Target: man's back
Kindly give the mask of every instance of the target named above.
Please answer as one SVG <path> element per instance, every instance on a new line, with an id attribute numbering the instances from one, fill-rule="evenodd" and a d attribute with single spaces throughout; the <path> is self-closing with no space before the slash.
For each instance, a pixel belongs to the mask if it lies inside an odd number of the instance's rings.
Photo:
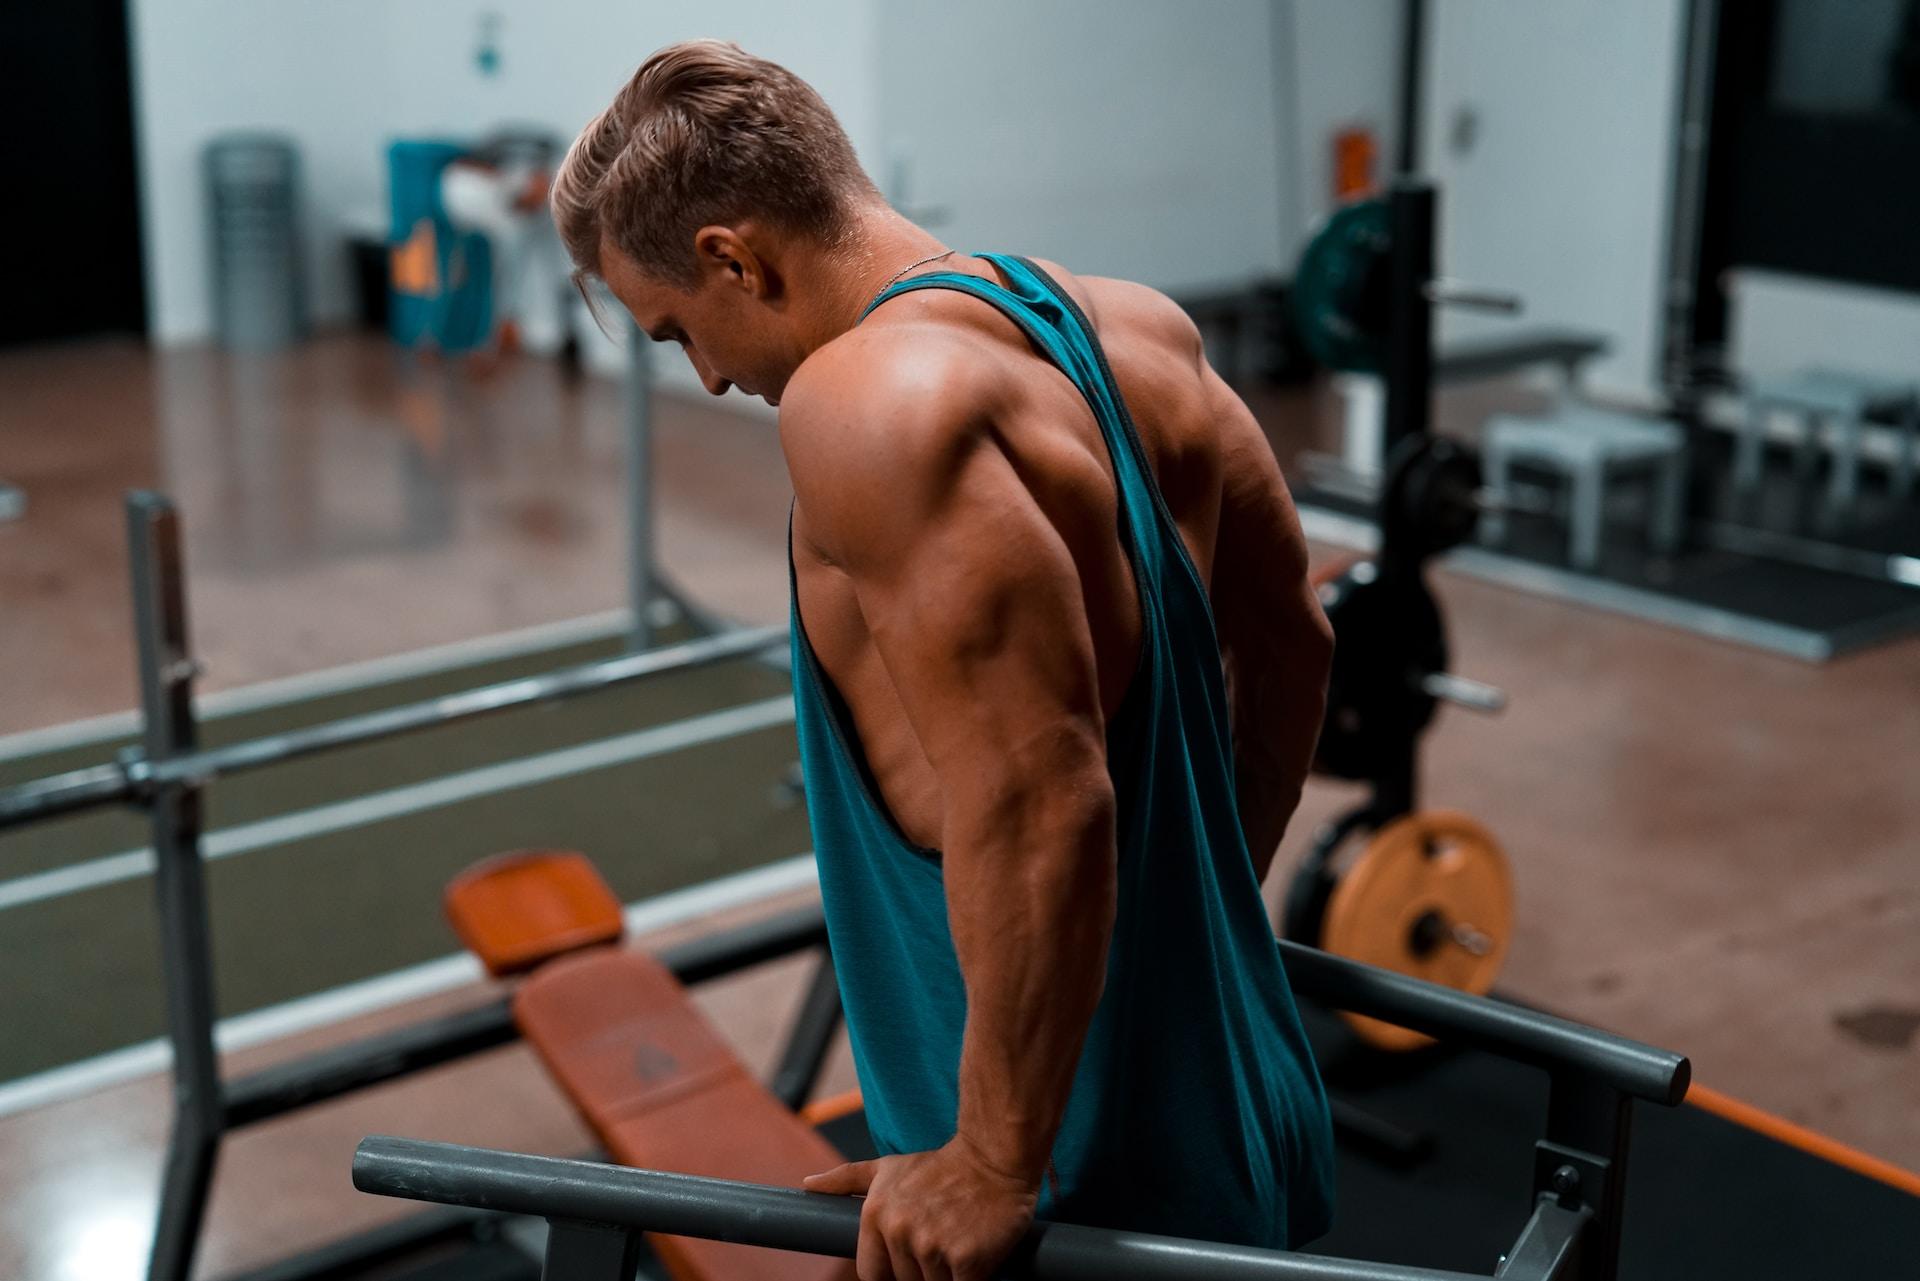
<path id="1" fill-rule="evenodd" d="M 1118 710 L 1136 668 L 1142 624 L 1137 590 L 1118 531 L 1118 498 L 1112 458 L 1084 395 L 1041 356 L 1012 321 L 986 304 L 955 292 L 927 290 L 893 300 L 814 358 L 830 368 L 797 375 L 787 399 L 845 396 L 851 381 L 869 388 L 877 378 L 899 385 L 902 395 L 939 398 L 960 409 L 944 425 L 957 435 L 988 433 L 1017 487 L 1067 546 L 1095 652 L 1102 708 L 1109 718 Z M 1268 547 L 1229 548 L 1225 564 L 1236 571 L 1245 561 L 1262 582 L 1215 574 L 1227 477 L 1263 476 L 1258 459 L 1272 460 L 1264 438 L 1245 412 L 1222 412 L 1221 387 L 1204 365 L 1199 336 L 1184 312 L 1156 291 L 1122 280 L 1073 277 L 1055 263 L 1038 263 L 1077 302 L 1096 330 L 1169 513 L 1224 625 L 1246 613 L 1227 593 L 1266 595 L 1265 579 L 1285 584 L 1287 566 L 1271 564 Z M 941 811 L 938 785 L 876 650 L 848 578 L 809 541 L 807 501 L 795 504 L 793 546 L 797 595 L 818 660 L 844 697 L 881 795 L 903 831 L 919 845 L 938 848 Z M 1006 525 L 984 523 L 965 532 L 1015 562 L 1031 551 L 1008 538 Z M 871 511 L 882 493 L 844 485 L 828 499 Z M 886 477 L 889 463 L 910 468 L 921 454 L 882 447 L 870 476 Z M 991 265 L 969 258 L 952 269 L 996 282 Z M 789 440 L 789 453 L 816 450 L 819 442 Z M 1234 644 L 1223 624 L 1222 647 Z"/>

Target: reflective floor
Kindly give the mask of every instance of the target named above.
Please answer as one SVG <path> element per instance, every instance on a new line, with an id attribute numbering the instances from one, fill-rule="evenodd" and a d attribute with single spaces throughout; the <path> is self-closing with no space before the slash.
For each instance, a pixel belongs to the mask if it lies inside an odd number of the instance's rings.
<path id="1" fill-rule="evenodd" d="M 151 352 L 135 344 L 94 342 L 0 353 L 0 475 L 26 492 L 27 514 L 0 527 L 0 734 L 121 710 L 135 702 L 122 492 L 156 486 L 178 503 L 185 533 L 193 646 L 207 667 L 199 688 L 211 692 L 621 608 L 627 604 L 628 526 L 620 385 L 605 378 L 568 381 L 553 362 L 524 359 L 477 380 L 464 367 L 399 355 L 381 338 L 339 334 L 275 355 L 232 355 L 203 347 Z M 778 557 L 789 492 L 770 422 L 663 395 L 656 421 L 654 460 L 664 501 L 658 519 L 659 558 L 714 608 L 738 617 L 782 618 L 785 581 Z"/>

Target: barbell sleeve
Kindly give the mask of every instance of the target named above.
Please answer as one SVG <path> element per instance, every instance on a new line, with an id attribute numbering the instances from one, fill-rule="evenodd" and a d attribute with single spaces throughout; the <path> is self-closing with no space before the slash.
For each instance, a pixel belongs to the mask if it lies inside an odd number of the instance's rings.
<path id="1" fill-rule="evenodd" d="M 1429 672 L 1419 679 L 1419 689 L 1430 697 L 1473 711 L 1491 714 L 1504 710 L 1507 702 L 1507 694 L 1498 687 L 1446 672 Z"/>

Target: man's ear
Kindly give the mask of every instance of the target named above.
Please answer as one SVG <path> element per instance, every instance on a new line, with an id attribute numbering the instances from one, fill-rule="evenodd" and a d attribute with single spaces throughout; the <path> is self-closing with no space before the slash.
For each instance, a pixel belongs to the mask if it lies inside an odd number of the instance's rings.
<path id="1" fill-rule="evenodd" d="M 711 275 L 736 288 L 744 288 L 752 297 L 765 298 L 774 286 L 770 265 L 736 229 L 727 226 L 711 225 L 701 228 L 695 235 L 695 252 L 703 275 Z"/>

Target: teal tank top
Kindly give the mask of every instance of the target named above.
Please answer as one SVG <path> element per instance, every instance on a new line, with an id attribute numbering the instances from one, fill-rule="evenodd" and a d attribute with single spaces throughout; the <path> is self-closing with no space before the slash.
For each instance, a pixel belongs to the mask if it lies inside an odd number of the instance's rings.
<path id="1" fill-rule="evenodd" d="M 1032 262 L 986 254 L 1008 285 L 953 272 L 922 275 L 886 288 L 863 313 L 913 289 L 951 289 L 973 295 L 1007 315 L 1086 397 L 1109 449 L 1120 495 L 1119 534 L 1131 562 L 1143 620 L 1140 662 L 1107 734 L 1109 768 L 1117 800 L 1118 894 L 1104 993 L 1092 1020 L 1038 1206 L 1041 1218 L 1273 1248 L 1294 1248 L 1323 1234 L 1332 1223 L 1333 1145 L 1325 1094 L 1294 1004 L 1239 822 L 1223 673 L 1209 598 L 1161 496 L 1097 338 L 1075 302 Z M 940 855 L 907 841 L 880 799 L 845 705 L 809 646 L 795 591 L 791 622 L 796 724 L 824 906 L 869 1128 L 883 1154 L 937 1149 L 953 1136 L 966 997 L 947 921 Z"/>

